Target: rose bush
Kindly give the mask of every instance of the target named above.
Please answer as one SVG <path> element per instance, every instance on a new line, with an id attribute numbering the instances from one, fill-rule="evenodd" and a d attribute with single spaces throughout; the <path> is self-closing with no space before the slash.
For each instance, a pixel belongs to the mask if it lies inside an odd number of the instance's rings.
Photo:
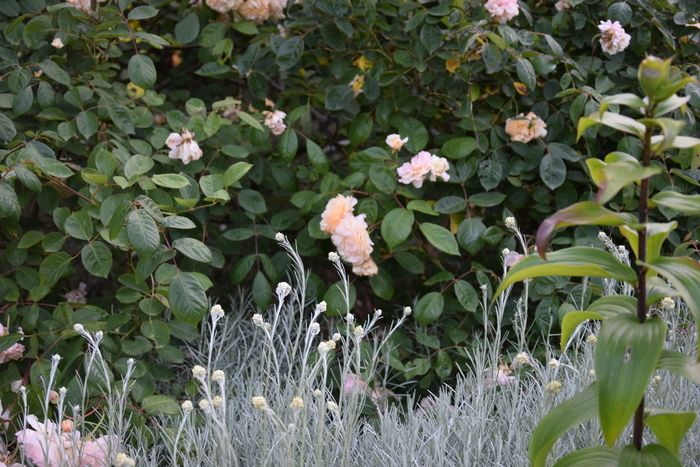
<path id="1" fill-rule="evenodd" d="M 172 379 L 173 367 L 183 360 L 183 343 L 198 335 L 196 326 L 208 308 L 207 294 L 224 299 L 233 285 L 249 284 L 258 307 L 270 304 L 273 284 L 285 278 L 286 256 L 271 254 L 278 230 L 295 239 L 305 260 L 328 270 L 328 276 L 311 275 L 309 296 L 325 299 L 331 313 L 344 308 L 326 254 L 334 248 L 355 268 L 352 293 L 357 314 L 414 302 L 416 328 L 397 332 L 393 368 L 426 388 L 454 374 L 455 363 L 464 366 L 473 331 L 483 328 L 479 286 L 487 287 L 501 274 L 501 251 L 516 247 L 503 219 L 516 216 L 523 232 L 530 233 L 553 211 L 595 195 L 585 175 L 584 157 L 619 149 L 638 157 L 641 147 L 632 138 L 598 139 L 613 133 L 605 128 L 590 129 L 576 144 L 576 121 L 598 109 L 603 95 L 637 91 L 636 67 L 645 55 L 674 56 L 678 74 L 697 75 L 697 1 L 683 0 L 675 3 L 571 1 L 518 3 L 513 1 L 355 2 L 320 0 L 286 4 L 263 0 L 229 1 L 81 1 L 7 0 L 0 3 L 2 74 L 0 85 L 0 137 L 6 146 L 0 153 L 0 293 L 4 323 L 11 332 L 0 339 L 3 351 L 18 343 L 24 332 L 25 357 L 0 367 L 0 377 L 37 385 L 52 353 L 61 353 L 65 385 L 81 363 L 82 342 L 73 331 L 74 322 L 105 331 L 105 351 L 116 371 L 124 368 L 127 357 L 138 357 L 134 397 L 141 403 Z M 536 335 L 557 324 L 559 311 L 586 290 L 559 277 L 534 280 L 528 298 L 538 305 L 531 321 Z M 694 192 L 700 183 L 700 157 L 690 148 L 663 160 L 671 170 L 663 182 L 682 192 Z M 336 212 L 335 227 L 321 225 L 324 208 L 339 194 L 357 199 L 347 223 Z M 669 241 L 675 249 L 692 250 L 700 239 L 697 219 L 684 219 Z M 673 112 L 691 119 L 683 134 L 696 134 L 700 87 L 690 82 L 683 92 L 690 102 Z M 586 245 L 598 243 L 596 228 L 579 227 L 556 236 L 555 245 Z M 634 197 L 624 189 L 611 205 L 633 210 Z M 15 397 L 4 387 L 3 400 Z"/>

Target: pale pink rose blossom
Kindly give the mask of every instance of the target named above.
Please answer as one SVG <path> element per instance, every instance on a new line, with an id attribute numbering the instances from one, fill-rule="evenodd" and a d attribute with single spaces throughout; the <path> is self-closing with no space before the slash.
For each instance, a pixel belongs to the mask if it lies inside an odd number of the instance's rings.
<path id="1" fill-rule="evenodd" d="M 107 467 L 109 463 L 108 454 L 117 447 L 117 436 L 106 436 L 91 440 L 82 439 L 79 431 L 72 430 L 72 425 L 59 428 L 56 424 L 49 420 L 40 423 L 35 415 L 29 415 L 26 420 L 30 428 L 18 431 L 16 435 L 18 443 L 23 450 L 26 457 L 38 467 L 55 467 L 59 466 L 82 467 Z"/>
<path id="2" fill-rule="evenodd" d="M 610 55 L 614 55 L 626 49 L 630 43 L 631 36 L 625 32 L 625 31 L 618 21 L 612 22 L 608 20 L 606 21 L 601 21 L 598 27 L 601 33 L 600 44 L 604 52 Z"/>
<path id="3" fill-rule="evenodd" d="M 237 12 L 246 19 L 257 23 L 261 23 L 267 20 L 279 20 L 284 18 L 284 9 L 286 6 L 286 0 L 243 0 L 237 8 Z"/>
<path id="4" fill-rule="evenodd" d="M 516 378 L 510 375 L 513 371 L 506 365 L 499 365 L 498 369 L 494 370 L 489 368 L 485 372 L 484 386 L 488 389 L 493 388 L 497 386 L 508 385 L 512 384 L 516 382 Z"/>
<path id="5" fill-rule="evenodd" d="M 439 178 L 446 182 L 451 178 L 447 172 L 449 169 L 449 162 L 444 158 L 432 154 L 431 159 L 430 180 L 434 182 Z"/>
<path id="6" fill-rule="evenodd" d="M 365 214 L 357 216 L 345 216 L 337 226 L 331 238 L 338 250 L 338 254 L 346 261 L 354 265 L 360 265 L 368 259 L 373 250 L 373 244 L 367 231 L 367 224 L 365 220 Z"/>
<path id="7" fill-rule="evenodd" d="M 273 111 L 264 111 L 263 114 L 265 118 L 264 124 L 269 128 L 273 135 L 281 135 L 285 131 L 287 127 L 284 121 L 285 116 L 286 118 L 286 113 L 279 110 L 275 110 Z"/>
<path id="8" fill-rule="evenodd" d="M 410 161 L 403 164 L 396 170 L 399 177 L 399 182 L 403 184 L 412 184 L 417 188 L 421 188 L 423 184 L 426 175 L 430 173 L 433 166 L 432 155 L 426 151 L 421 151 L 413 157 Z"/>
<path id="9" fill-rule="evenodd" d="M 558 0 L 555 4 L 555 9 L 559 12 L 565 11 L 571 8 L 571 3 L 567 0 Z"/>
<path id="10" fill-rule="evenodd" d="M 351 196 L 345 196 L 340 194 L 327 202 L 326 206 L 321 216 L 320 229 L 329 234 L 333 234 L 340 223 L 347 215 L 352 215 L 354 207 L 357 203 L 357 199 Z"/>
<path id="11" fill-rule="evenodd" d="M 541 138 L 547 136 L 546 123 L 531 111 L 527 115 L 521 114 L 514 118 L 510 118 L 506 120 L 505 131 L 511 138 L 512 141 L 527 143 L 536 138 Z"/>
<path id="12" fill-rule="evenodd" d="M 391 148 L 393 152 L 397 152 L 401 150 L 404 145 L 408 142 L 409 138 L 407 137 L 403 138 L 398 134 L 391 134 L 386 137 L 385 143 Z"/>
<path id="13" fill-rule="evenodd" d="M 343 390 L 344 394 L 348 395 L 355 394 L 364 394 L 368 391 L 369 387 L 365 380 L 358 375 L 348 374 L 345 378 L 343 386 Z"/>
<path id="14" fill-rule="evenodd" d="M 488 0 L 485 5 L 485 6 L 491 17 L 501 23 L 505 23 L 515 17 L 519 14 L 519 8 L 517 0 Z"/>
<path id="15" fill-rule="evenodd" d="M 166 140 L 166 145 L 170 148 L 169 155 L 169 159 L 179 159 L 186 165 L 201 158 L 204 154 L 194 139 L 194 134 L 190 133 L 187 129 L 183 129 L 181 133 L 171 133 Z"/>
<path id="16" fill-rule="evenodd" d="M 60 49 L 64 47 L 64 44 L 60 37 L 56 37 L 52 40 L 51 45 L 55 48 Z"/>
<path id="17" fill-rule="evenodd" d="M 206 0 L 206 4 L 213 10 L 219 13 L 226 13 L 235 9 L 240 5 L 241 1 L 239 0 Z"/>
<path id="18" fill-rule="evenodd" d="M 5 363 L 12 360 L 16 360 L 21 359 L 24 353 L 25 348 L 22 344 L 16 343 L 11 346 L 0 353 L 0 364 Z M 5 336 L 9 334 L 9 330 L 0 323 L 0 336 Z"/>
<path id="19" fill-rule="evenodd" d="M 92 0 L 67 0 L 67 3 L 75 8 L 84 12 L 90 15 L 94 14 L 96 12 L 92 8 Z M 103 0 L 98 0 L 98 3 L 105 1 Z"/>

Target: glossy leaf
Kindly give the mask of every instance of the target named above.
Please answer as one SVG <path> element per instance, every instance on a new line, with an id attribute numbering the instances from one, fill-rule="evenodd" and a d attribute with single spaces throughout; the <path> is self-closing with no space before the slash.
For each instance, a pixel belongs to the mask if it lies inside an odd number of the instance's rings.
<path id="1" fill-rule="evenodd" d="M 671 285 L 679 294 L 685 302 L 689 310 L 693 315 L 696 325 L 696 331 L 700 337 L 700 329 L 697 325 L 700 321 L 700 263 L 689 258 L 681 257 L 659 257 L 653 262 L 644 264 L 650 269 L 671 283 Z M 697 345 L 698 350 L 700 350 L 700 340 L 698 340 Z"/>
<path id="2" fill-rule="evenodd" d="M 672 372 L 695 383 L 700 385 L 700 362 L 695 361 L 693 358 L 680 352 L 664 350 L 661 355 L 658 362 L 658 368 L 667 370 Z"/>
<path id="3" fill-rule="evenodd" d="M 113 260 L 111 251 L 103 242 L 95 241 L 84 245 L 81 251 L 81 259 L 82 263 L 88 272 L 93 275 L 98 277 L 107 278 L 112 266 L 112 262 Z"/>
<path id="4" fill-rule="evenodd" d="M 663 244 L 668 236 L 678 226 L 676 221 L 668 223 L 652 223 L 646 224 L 647 252 L 647 261 L 653 262 L 660 255 Z M 628 241 L 635 255 L 638 256 L 638 237 L 639 235 L 637 231 L 627 226 L 620 226 L 620 232 Z"/>
<path id="5" fill-rule="evenodd" d="M 629 117 L 616 113 L 606 112 L 600 113 L 596 112 L 586 117 L 579 119 L 577 133 L 578 140 L 588 128 L 595 125 L 601 124 L 632 135 L 642 138 L 646 129 L 644 125 Z"/>
<path id="6" fill-rule="evenodd" d="M 694 195 L 687 195 L 670 191 L 662 191 L 651 197 L 650 202 L 652 206 L 657 205 L 666 207 L 687 215 L 700 215 L 700 194 Z"/>
<path id="7" fill-rule="evenodd" d="M 678 457 L 679 456 L 681 443 L 685 435 L 697 418 L 696 412 L 674 412 L 662 410 L 651 410 L 649 414 L 645 417 L 645 423 L 654 433 L 658 442 Z"/>
<path id="8" fill-rule="evenodd" d="M 561 403 L 548 412 L 540 421 L 530 437 L 528 449 L 528 456 L 532 467 L 543 467 L 547 465 L 547 459 L 551 450 L 555 443 L 564 432 L 571 428 L 594 418 L 598 410 L 597 393 L 597 384 L 594 383 L 571 398 Z"/>
<path id="9" fill-rule="evenodd" d="M 619 315 L 603 322 L 598 337 L 595 353 L 595 370 L 598 383 L 599 417 L 605 441 L 611 447 L 628 423 L 641 399 L 651 376 L 655 370 L 664 345 L 667 327 L 663 321 L 656 319 L 650 319 L 641 324 L 634 315 Z"/>
<path id="10" fill-rule="evenodd" d="M 589 247 L 572 247 L 548 254 L 546 260 L 534 255 L 529 256 L 513 266 L 501 283 L 493 296 L 498 297 L 506 288 L 515 283 L 527 279 L 545 276 L 601 277 L 614 278 L 618 280 L 632 283 L 636 282 L 636 274 L 632 269 L 619 261 L 612 254 L 600 249 Z"/>
<path id="11" fill-rule="evenodd" d="M 180 415 L 180 408 L 177 402 L 172 397 L 163 395 L 150 395 L 152 396 L 145 397 L 141 403 L 141 407 L 148 413 L 152 415 Z"/>
<path id="12" fill-rule="evenodd" d="M 621 449 L 602 446 L 596 446 L 575 451 L 561 458 L 555 463 L 553 467 L 618 467 L 618 457 Z"/>
<path id="13" fill-rule="evenodd" d="M 539 254 L 543 257 L 546 253 L 548 246 L 549 240 L 554 230 L 570 226 L 579 225 L 598 225 L 617 226 L 636 222 L 635 217 L 629 214 L 623 213 L 618 213 L 605 208 L 596 202 L 590 201 L 583 201 L 572 205 L 557 212 L 543 221 L 538 229 L 536 241 Z"/>
<path id="14" fill-rule="evenodd" d="M 673 453 L 663 446 L 659 444 L 651 444 L 644 446 L 640 452 L 632 445 L 625 446 L 621 452 L 618 459 L 618 467 L 682 467 L 681 463 Z"/>
<path id="15" fill-rule="evenodd" d="M 175 274 L 170 282 L 168 299 L 171 309 L 178 320 L 194 324 L 198 322 L 206 312 L 208 304 L 206 293 L 202 285 L 196 277 L 192 273 L 180 271 L 176 269 Z"/>
<path id="16" fill-rule="evenodd" d="M 137 251 L 147 253 L 155 251 L 160 244 L 160 235 L 156 224 L 152 217 L 143 209 L 137 209 L 130 212 L 127 219 L 127 235 L 129 240 Z"/>
<path id="17" fill-rule="evenodd" d="M 459 256 L 459 248 L 456 240 L 453 234 L 445 228 L 436 224 L 428 223 L 421 223 L 420 228 L 421 232 L 425 235 L 426 239 L 437 249 L 451 255 Z"/>
<path id="18" fill-rule="evenodd" d="M 396 208 L 386 214 L 381 225 L 381 234 L 391 250 L 406 240 L 409 236 L 411 232 L 414 220 L 414 216 L 413 212 L 402 208 Z"/>
<path id="19" fill-rule="evenodd" d="M 603 296 L 594 302 L 584 311 L 572 311 L 565 314 L 561 324 L 561 347 L 562 353 L 567 348 L 571 337 L 580 324 L 589 320 L 601 320 L 615 316 L 619 314 L 633 314 L 636 309 L 637 300 L 633 297 L 621 295 Z"/>
<path id="20" fill-rule="evenodd" d="M 189 258 L 199 262 L 208 263 L 212 261 L 213 257 L 210 249 L 205 244 L 198 240 L 193 238 L 180 238 L 173 241 L 172 246 L 182 254 Z"/>
<path id="21" fill-rule="evenodd" d="M 616 196 L 616 194 L 625 187 L 631 184 L 653 176 L 662 172 L 662 168 L 657 166 L 642 166 L 636 159 L 628 160 L 620 160 L 613 162 L 609 162 L 610 155 L 607 156 L 605 162 L 592 158 L 587 159 L 586 163 L 594 181 L 599 189 L 596 197 L 596 201 L 602 204 L 606 203 Z"/>

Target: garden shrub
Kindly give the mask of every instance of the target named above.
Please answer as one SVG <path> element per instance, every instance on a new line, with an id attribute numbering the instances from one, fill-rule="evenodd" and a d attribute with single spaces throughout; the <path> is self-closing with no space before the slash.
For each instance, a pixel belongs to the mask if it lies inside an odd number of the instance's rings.
<path id="1" fill-rule="evenodd" d="M 115 370 L 124 373 L 127 358 L 136 357 L 134 396 L 139 402 L 173 379 L 173 366 L 185 360 L 181 344 L 199 336 L 196 327 L 209 308 L 207 295 L 223 300 L 236 284 L 250 285 L 255 305 L 265 309 L 273 297 L 272 285 L 283 279 L 288 260 L 282 253 L 270 254 L 278 230 L 294 239 L 308 264 L 324 262 L 333 244 L 319 226 L 326 202 L 340 193 L 357 198 L 355 213 L 367 223 L 378 274 L 354 278 L 351 292 L 358 317 L 413 301 L 416 329 L 397 332 L 398 348 L 390 363 L 406 379 L 427 387 L 454 375 L 455 365 L 464 365 L 473 332 L 482 329 L 481 290 L 501 275 L 501 250 L 516 248 L 503 220 L 514 215 L 526 234 L 553 211 L 593 197 L 594 189 L 586 180 L 585 157 L 620 149 L 638 157 L 641 147 L 633 138 L 597 138 L 613 134 L 604 128 L 591 129 L 576 143 L 577 118 L 597 110 L 604 94 L 637 92 L 636 67 L 645 55 L 673 56 L 679 73 L 697 75 L 697 0 L 674 3 L 571 1 L 518 3 L 518 15 L 499 23 L 480 2 L 312 1 L 255 11 L 253 2 L 195 1 L 86 1 L 7 0 L 0 2 L 2 80 L 0 84 L 0 139 L 7 145 L 0 153 L 0 293 L 4 322 L 11 332 L 0 340 L 4 350 L 17 343 L 24 331 L 25 357 L 0 369 L 2 380 L 34 384 L 48 371 L 50 354 L 61 353 L 66 385 L 81 363 L 82 342 L 72 329 L 75 322 L 105 333 L 103 352 Z M 529 288 L 529 300 L 537 305 L 532 321 L 539 333 L 558 321 L 558 311 L 576 293 L 566 278 L 541 278 Z M 690 148 L 663 160 L 670 170 L 661 183 L 691 193 L 700 183 L 700 157 Z M 421 151 L 449 160 L 448 180 L 423 173 L 424 183 L 401 184 L 396 170 Z M 330 270 L 328 276 L 310 275 L 308 296 L 325 298 L 331 313 L 345 308 Z M 629 36 L 629 47 L 612 55 L 601 50 L 599 22 L 617 20 Z M 698 218 L 689 218 L 669 238 L 674 249 L 691 250 L 699 239 Z M 697 132 L 694 117 L 700 107 L 700 87 L 692 82 L 683 90 L 690 103 L 674 112 L 692 120 L 683 134 Z M 597 244 L 597 228 L 579 227 L 553 239 L 560 246 Z M 632 192 L 623 189 L 610 206 L 634 209 Z M 392 133 L 408 139 L 400 150 L 392 150 L 385 141 Z"/>

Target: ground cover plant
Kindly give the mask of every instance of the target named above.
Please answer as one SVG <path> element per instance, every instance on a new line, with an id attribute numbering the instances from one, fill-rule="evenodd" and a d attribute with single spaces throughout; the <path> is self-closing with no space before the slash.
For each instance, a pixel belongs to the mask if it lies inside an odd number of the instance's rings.
<path id="1" fill-rule="evenodd" d="M 479 1 L 85 0 L 7 0 L 0 2 L 0 385 L 8 460 L 36 464 L 283 464 L 285 459 L 377 463 L 508 464 L 506 445 L 492 440 L 528 402 L 537 406 L 508 435 L 520 448 L 512 464 L 531 462 L 542 466 L 551 450 L 561 466 L 591 456 L 617 463 L 618 439 L 635 409 L 633 448 L 622 449 L 621 465 L 643 455 L 676 457 L 686 464 L 697 441 L 693 385 L 663 371 L 657 376 L 674 395 L 656 395 L 652 372 L 661 366 L 697 382 L 696 317 L 700 167 L 696 118 L 700 107 L 698 2 L 560 0 L 556 2 Z M 580 322 L 627 310 L 635 299 L 643 329 L 658 328 L 651 341 L 615 342 L 625 361 L 601 367 L 616 318 L 603 321 L 598 347 L 582 342 L 584 330 L 598 330 Z M 553 447 L 558 407 L 529 437 L 547 409 L 597 380 L 587 415 L 600 417 Z M 72 445 L 65 451 L 33 450 L 47 426 L 52 443 Z M 685 413 L 644 411 L 645 386 L 648 398 Z M 606 275 L 583 264 L 597 258 L 614 269 Z M 639 368 L 633 347 L 656 348 Z M 668 424 L 689 427 L 686 436 L 663 431 Z M 576 251 L 575 267 L 557 260 Z M 398 449 L 402 439 L 417 443 L 413 450 Z M 554 357 L 559 342 L 571 356 Z M 596 376 L 588 375 L 595 347 Z M 560 370 L 575 379 L 557 381 Z M 329 441 L 313 445 L 313 433 Z M 256 442 L 259 453 L 243 457 Z"/>

